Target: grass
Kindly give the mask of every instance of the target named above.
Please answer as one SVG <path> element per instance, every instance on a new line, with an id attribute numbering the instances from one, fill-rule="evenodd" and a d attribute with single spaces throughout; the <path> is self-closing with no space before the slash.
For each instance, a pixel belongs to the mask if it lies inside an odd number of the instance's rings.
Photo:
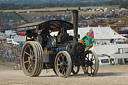
<path id="1" fill-rule="evenodd" d="M 69 10 L 78 9 L 78 7 L 56 7 L 51 8 L 45 7 L 47 8 L 39 9 L 30 9 L 16 10 L 0 10 L 0 12 L 21 12 L 34 11 L 53 11 L 62 10 L 66 10 L 68 8 Z M 81 7 L 81 9 L 92 8 L 112 8 L 109 6 L 100 6 L 102 7 L 98 6 L 93 6 L 91 7 Z M 118 6 L 113 6 L 114 8 L 118 8 Z"/>
<path id="2" fill-rule="evenodd" d="M 18 21 L 22 20 L 22 18 L 18 16 L 15 12 L 11 13 L 10 13 L 14 18 L 16 22 L 20 22 Z"/>
<path id="3" fill-rule="evenodd" d="M 5 22 L 4 15 L 3 17 L 2 13 L 0 13 L 0 24 L 1 24 Z"/>

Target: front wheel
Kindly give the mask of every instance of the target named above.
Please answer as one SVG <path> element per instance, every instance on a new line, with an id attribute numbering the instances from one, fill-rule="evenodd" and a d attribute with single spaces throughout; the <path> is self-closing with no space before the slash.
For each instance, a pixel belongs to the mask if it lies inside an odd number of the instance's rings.
<path id="1" fill-rule="evenodd" d="M 60 51 L 57 55 L 55 59 L 55 71 L 58 76 L 63 77 L 68 77 L 70 75 L 72 68 L 72 61 L 70 56 L 68 52 L 66 51 Z"/>
<path id="2" fill-rule="evenodd" d="M 82 68 L 84 72 L 85 75 L 88 76 L 95 76 L 98 71 L 99 67 L 99 64 L 98 59 L 96 55 L 96 54 L 89 50 L 85 52 L 82 58 Z"/>

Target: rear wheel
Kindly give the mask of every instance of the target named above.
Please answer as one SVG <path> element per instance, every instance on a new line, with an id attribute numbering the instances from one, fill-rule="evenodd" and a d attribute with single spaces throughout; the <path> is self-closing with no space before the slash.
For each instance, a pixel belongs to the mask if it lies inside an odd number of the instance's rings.
<path id="1" fill-rule="evenodd" d="M 99 64 L 97 56 L 91 51 L 89 50 L 85 52 L 82 58 L 82 68 L 84 72 L 85 75 L 88 76 L 95 76 L 98 71 L 99 67 Z"/>
<path id="2" fill-rule="evenodd" d="M 71 58 L 68 52 L 66 51 L 60 51 L 57 55 L 55 59 L 55 71 L 58 76 L 63 77 L 68 77 L 70 75 L 72 68 L 72 63 Z"/>
<path id="3" fill-rule="evenodd" d="M 22 49 L 21 58 L 21 63 L 24 74 L 28 76 L 34 77 L 39 76 L 40 72 L 41 73 L 43 65 L 43 51 L 42 47 L 39 42 L 33 41 L 30 41 L 26 42 Z"/>

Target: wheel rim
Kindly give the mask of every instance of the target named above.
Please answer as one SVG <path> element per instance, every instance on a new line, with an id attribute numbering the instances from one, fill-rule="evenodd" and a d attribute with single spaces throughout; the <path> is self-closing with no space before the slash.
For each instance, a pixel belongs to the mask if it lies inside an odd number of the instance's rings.
<path id="1" fill-rule="evenodd" d="M 71 59 L 69 54 L 65 51 L 64 52 L 62 51 L 61 53 L 60 51 L 56 57 L 55 62 L 55 69 L 58 76 L 67 77 L 69 74 L 70 76 L 72 64 Z"/>
<path id="2" fill-rule="evenodd" d="M 88 76 L 95 76 L 98 70 L 99 66 L 98 60 L 94 53 L 93 53 L 90 51 L 89 51 L 85 53 L 82 60 L 83 60 L 83 66 L 82 67 L 85 75 Z"/>
<path id="3" fill-rule="evenodd" d="M 35 65 L 35 57 L 34 52 L 32 46 L 29 45 L 28 44 L 24 50 L 23 55 L 23 65 L 25 68 L 27 72 L 31 74 L 33 72 Z"/>

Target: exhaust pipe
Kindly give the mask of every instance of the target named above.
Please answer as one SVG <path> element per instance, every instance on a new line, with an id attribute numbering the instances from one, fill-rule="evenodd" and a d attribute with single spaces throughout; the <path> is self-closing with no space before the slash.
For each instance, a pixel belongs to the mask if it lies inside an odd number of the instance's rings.
<path id="1" fill-rule="evenodd" d="M 78 10 L 72 10 L 73 18 L 73 23 L 74 35 L 73 42 L 78 42 Z"/>

